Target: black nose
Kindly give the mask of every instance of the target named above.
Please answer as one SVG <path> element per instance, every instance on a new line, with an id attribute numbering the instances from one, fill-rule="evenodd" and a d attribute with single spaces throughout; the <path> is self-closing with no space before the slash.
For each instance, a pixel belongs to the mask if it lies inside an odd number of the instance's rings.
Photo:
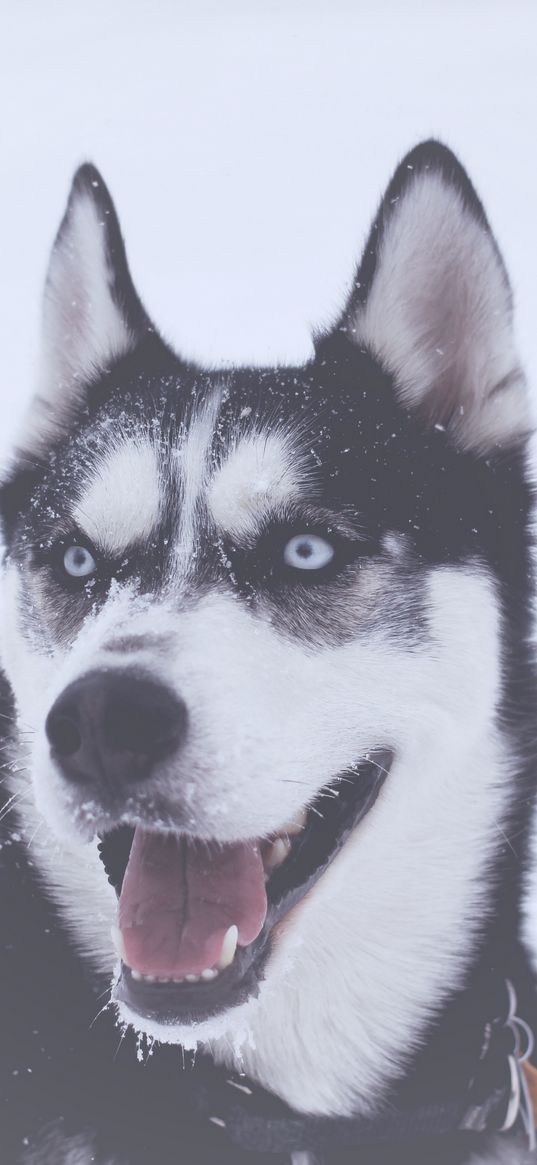
<path id="1" fill-rule="evenodd" d="M 150 776 L 155 763 L 170 755 L 180 747 L 186 732 L 187 713 L 184 703 L 163 686 L 148 678 L 127 672 L 93 671 L 69 685 L 58 698 L 49 713 L 45 726 L 53 757 L 67 779 L 76 783 L 111 788 L 140 782 Z"/>

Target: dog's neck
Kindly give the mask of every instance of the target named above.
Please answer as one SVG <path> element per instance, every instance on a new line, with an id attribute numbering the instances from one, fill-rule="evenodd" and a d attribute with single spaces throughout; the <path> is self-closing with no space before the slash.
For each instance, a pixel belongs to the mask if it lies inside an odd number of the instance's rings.
<path id="1" fill-rule="evenodd" d="M 262 1153 L 291 1153 L 291 1160 L 317 1165 L 348 1165 L 357 1150 L 364 1165 L 399 1165 L 402 1148 L 417 1165 L 427 1165 L 431 1159 L 451 1165 L 468 1160 L 472 1150 L 481 1151 L 495 1133 L 510 1131 L 531 1140 L 534 1117 L 523 1060 L 532 1052 L 531 1025 L 535 1028 L 537 1009 L 532 976 L 524 950 L 504 934 L 505 947 L 500 954 L 499 935 L 492 933 L 465 989 L 450 1001 L 431 1029 L 428 1046 L 420 1052 L 404 1080 L 394 1085 L 378 1110 L 370 1116 L 341 1118 L 303 1117 L 258 1088 L 248 1078 L 197 1065 L 202 1077 L 191 1081 L 194 1111 L 220 1128 L 227 1142 Z M 507 964 L 513 980 L 502 978 Z M 483 1160 L 497 1159 L 493 1149 Z"/>

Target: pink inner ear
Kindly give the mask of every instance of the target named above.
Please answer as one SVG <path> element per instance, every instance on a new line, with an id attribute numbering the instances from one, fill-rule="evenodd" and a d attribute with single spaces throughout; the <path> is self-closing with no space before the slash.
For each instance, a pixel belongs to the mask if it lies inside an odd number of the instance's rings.
<path id="1" fill-rule="evenodd" d="M 426 425 L 445 424 L 454 443 L 465 449 L 485 453 L 498 443 L 513 443 L 527 438 L 529 417 L 525 386 L 514 345 L 510 288 L 494 239 L 464 172 L 449 152 L 436 145 L 437 157 L 428 165 L 411 166 L 393 203 L 383 204 L 380 217 L 382 224 L 372 246 L 377 249 L 376 263 L 365 300 L 352 300 L 344 323 L 348 334 L 358 345 L 366 347 L 394 377 L 395 390 L 405 408 L 419 411 Z M 460 177 L 451 176 L 454 168 Z"/>

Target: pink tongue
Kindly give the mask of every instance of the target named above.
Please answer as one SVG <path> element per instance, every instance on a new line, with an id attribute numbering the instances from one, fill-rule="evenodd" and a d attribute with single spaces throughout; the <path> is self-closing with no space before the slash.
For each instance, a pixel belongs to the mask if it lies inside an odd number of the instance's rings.
<path id="1" fill-rule="evenodd" d="M 243 843 L 220 845 L 195 842 L 149 832 L 137 826 L 119 900 L 119 925 L 124 943 L 127 965 L 143 974 L 178 978 L 190 973 L 195 974 L 218 963 L 226 930 L 233 924 L 238 927 L 238 943 L 244 946 L 252 942 L 262 929 L 267 910 L 264 867 L 257 845 Z"/>

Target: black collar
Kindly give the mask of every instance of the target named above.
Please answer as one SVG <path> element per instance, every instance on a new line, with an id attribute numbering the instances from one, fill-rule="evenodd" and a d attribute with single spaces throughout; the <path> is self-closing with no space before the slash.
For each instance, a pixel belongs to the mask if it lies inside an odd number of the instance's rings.
<path id="1" fill-rule="evenodd" d="M 409 1087 L 407 1082 L 389 1094 L 382 1109 L 371 1117 L 328 1118 L 300 1114 L 244 1076 L 222 1071 L 207 1061 L 199 1062 L 190 1079 L 191 1103 L 197 1116 L 220 1131 L 223 1140 L 251 1153 L 282 1155 L 311 1151 L 319 1159 L 333 1162 L 338 1154 L 353 1149 L 373 1150 L 451 1136 L 457 1133 L 480 1134 L 510 1130 L 525 1133 L 530 1147 L 534 1147 L 534 1117 L 523 1067 L 533 1050 L 533 1037 L 528 1023 L 519 1017 L 517 997 L 513 984 L 489 970 L 465 994 L 463 1013 L 475 1009 L 480 1017 L 478 1041 L 473 1031 L 456 1033 L 464 1045 L 465 1069 L 443 1095 L 418 1097 L 415 1082 Z"/>

